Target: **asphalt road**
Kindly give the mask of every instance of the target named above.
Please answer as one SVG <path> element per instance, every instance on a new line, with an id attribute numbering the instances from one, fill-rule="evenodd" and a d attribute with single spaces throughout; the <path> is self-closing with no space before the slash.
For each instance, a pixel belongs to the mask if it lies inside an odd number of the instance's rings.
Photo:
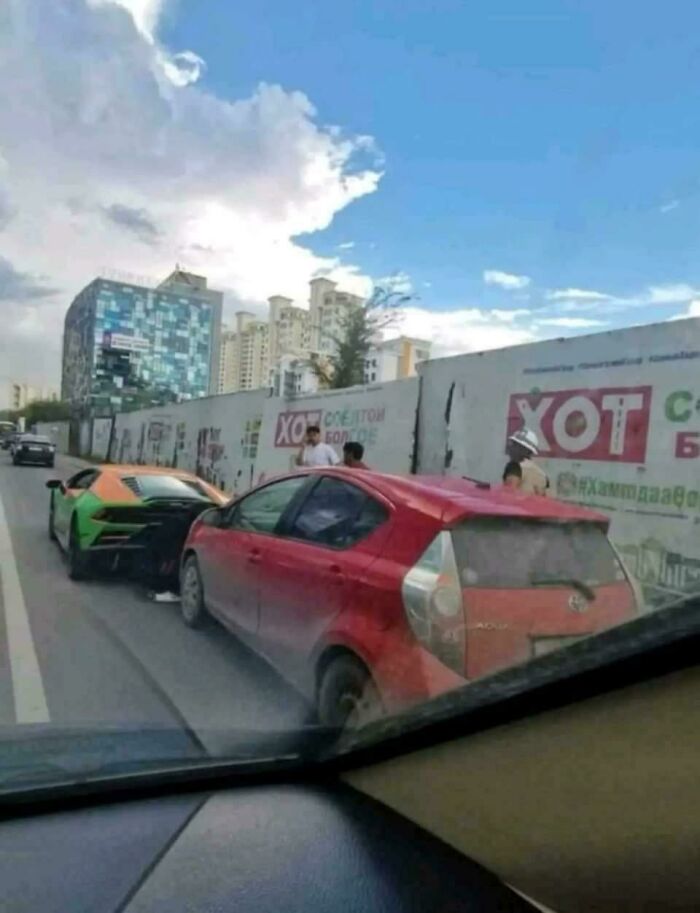
<path id="1" fill-rule="evenodd" d="M 8 453 L 0 450 L 0 724 L 43 723 L 70 725 L 186 726 L 200 734 L 215 730 L 274 730 L 295 728 L 309 716 L 306 704 L 265 665 L 215 622 L 193 632 L 180 620 L 179 605 L 152 603 L 133 582 L 105 579 L 76 584 L 68 579 L 61 550 L 47 535 L 48 495 L 44 482 L 51 477 L 66 478 L 83 464 L 68 457 L 58 457 L 55 469 L 12 465 Z"/>

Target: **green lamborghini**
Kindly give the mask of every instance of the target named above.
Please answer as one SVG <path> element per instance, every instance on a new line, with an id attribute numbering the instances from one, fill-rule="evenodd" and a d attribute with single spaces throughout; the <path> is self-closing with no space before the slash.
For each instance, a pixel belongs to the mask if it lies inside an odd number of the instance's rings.
<path id="1" fill-rule="evenodd" d="M 82 470 L 67 480 L 51 480 L 46 483 L 51 492 L 49 512 L 49 536 L 62 546 L 67 555 L 69 576 L 75 580 L 84 578 L 99 559 L 103 565 L 110 561 L 112 566 L 126 558 L 138 557 L 147 550 L 153 530 L 175 514 L 186 510 L 195 512 L 199 504 L 202 510 L 225 504 L 228 499 L 224 494 L 190 473 L 175 469 L 124 465 L 103 465 Z"/>

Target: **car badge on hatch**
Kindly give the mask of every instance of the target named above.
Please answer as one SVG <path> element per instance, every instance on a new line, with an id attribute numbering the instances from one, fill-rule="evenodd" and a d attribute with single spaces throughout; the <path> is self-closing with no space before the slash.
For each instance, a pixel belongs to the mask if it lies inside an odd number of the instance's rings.
<path id="1" fill-rule="evenodd" d="M 588 608 L 588 600 L 581 594 L 577 592 L 571 595 L 568 600 L 569 609 L 573 612 L 578 613 L 584 613 Z"/>

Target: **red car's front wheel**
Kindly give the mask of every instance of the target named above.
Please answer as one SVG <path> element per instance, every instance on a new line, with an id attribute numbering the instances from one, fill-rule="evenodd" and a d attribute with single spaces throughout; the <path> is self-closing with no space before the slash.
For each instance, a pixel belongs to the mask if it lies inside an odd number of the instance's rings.
<path id="1" fill-rule="evenodd" d="M 186 625 L 193 628 L 200 627 L 206 619 L 206 612 L 203 587 L 197 559 L 195 555 L 190 555 L 186 560 L 183 567 L 181 577 L 181 598 L 180 602 L 182 617 Z"/>

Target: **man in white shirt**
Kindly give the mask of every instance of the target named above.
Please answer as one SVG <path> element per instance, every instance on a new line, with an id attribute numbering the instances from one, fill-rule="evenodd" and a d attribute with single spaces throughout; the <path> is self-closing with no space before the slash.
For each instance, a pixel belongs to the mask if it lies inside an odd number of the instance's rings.
<path id="1" fill-rule="evenodd" d="M 339 464 L 340 460 L 335 451 L 331 446 L 321 441 L 321 435 L 319 426 L 311 425 L 307 427 L 304 442 L 296 458 L 296 465 L 306 467 L 334 466 Z"/>

